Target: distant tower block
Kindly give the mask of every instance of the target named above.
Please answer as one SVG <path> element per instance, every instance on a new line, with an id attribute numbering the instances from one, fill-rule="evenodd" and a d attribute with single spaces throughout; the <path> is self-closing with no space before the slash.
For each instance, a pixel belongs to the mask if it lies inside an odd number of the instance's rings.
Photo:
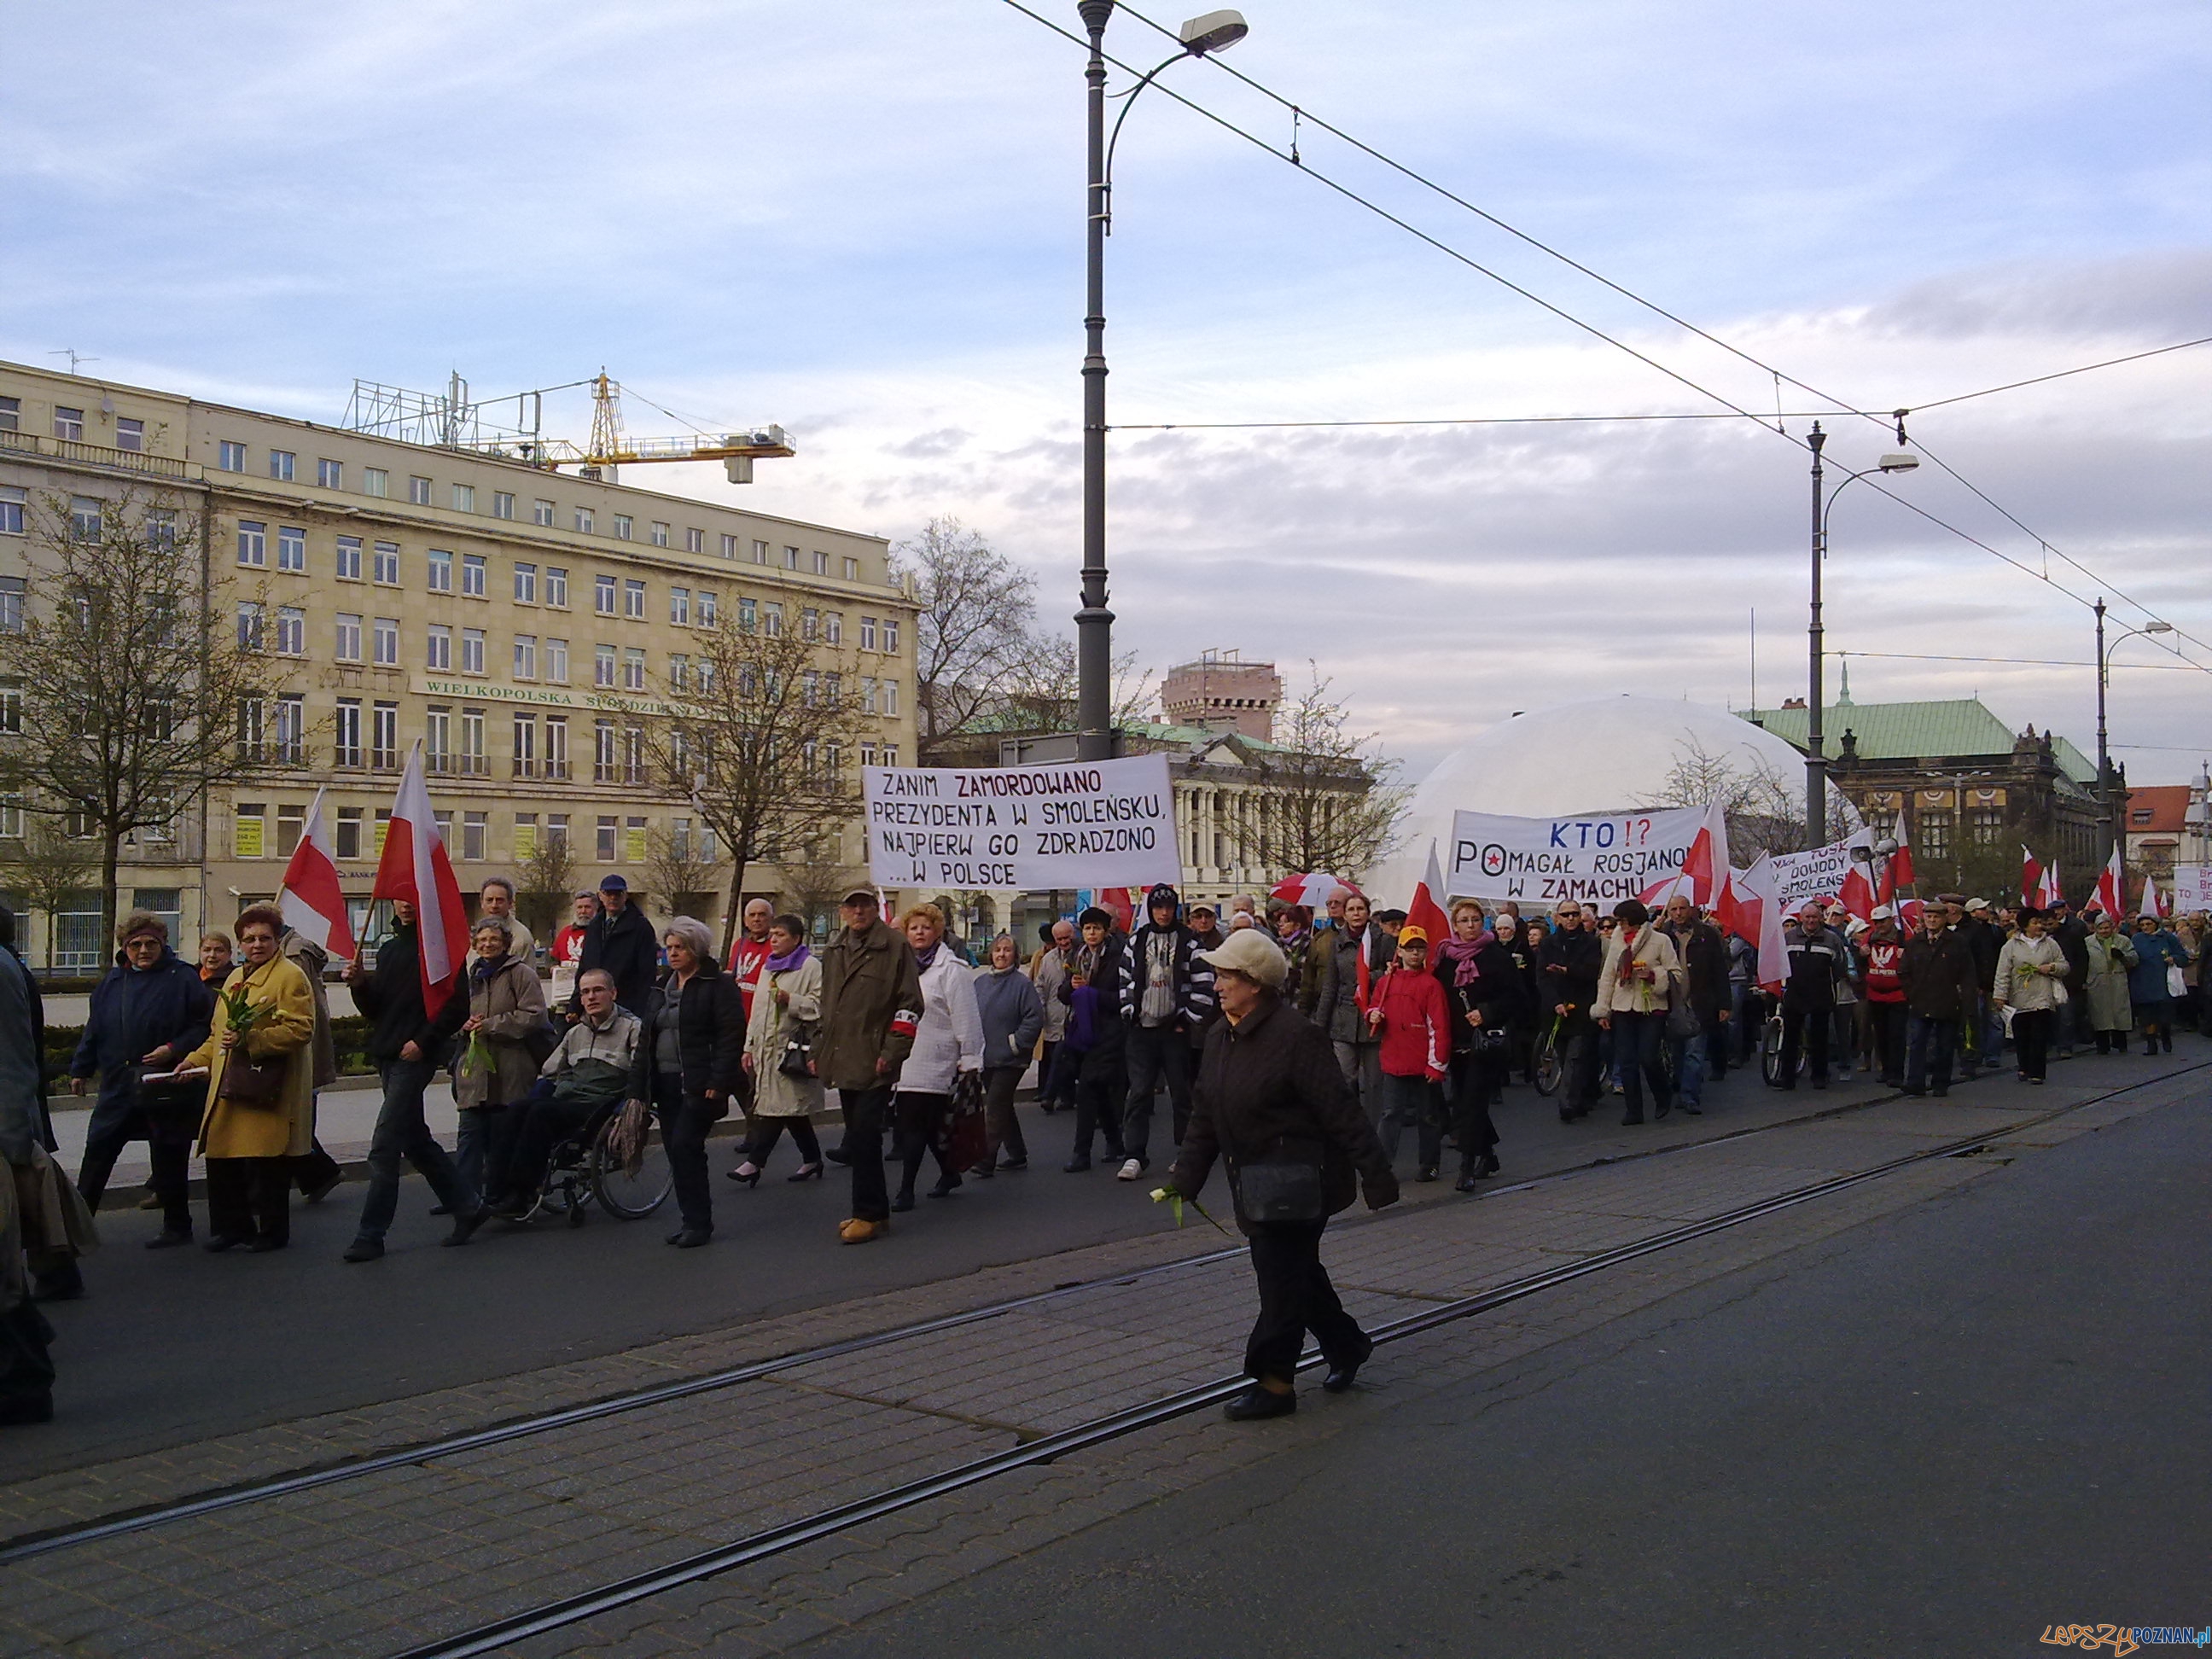
<path id="1" fill-rule="evenodd" d="M 1264 741 L 1272 741 L 1274 712 L 1282 698 L 1282 683 L 1273 662 L 1243 662 L 1237 649 L 1208 649 L 1197 660 L 1176 666 L 1166 674 L 1161 690 L 1162 710 L 1171 723 L 1231 731 Z"/>

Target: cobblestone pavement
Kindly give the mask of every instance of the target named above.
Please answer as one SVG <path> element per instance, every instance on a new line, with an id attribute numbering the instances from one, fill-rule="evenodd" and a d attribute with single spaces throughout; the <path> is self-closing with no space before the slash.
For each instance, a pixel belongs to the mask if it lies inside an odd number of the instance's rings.
<path id="1" fill-rule="evenodd" d="M 1232 1373 L 1252 1309 L 1248 1267 L 1217 1233 L 1200 1226 L 459 1389 L 14 1483 L 0 1498 L 0 1531 L 17 1534 L 459 1432 L 630 1389 L 784 1355 L 1079 1280 L 1083 1287 L 973 1322 L 793 1364 L 738 1385 L 33 1558 L 0 1569 L 0 1656 L 386 1655 Z M 1715 1279 L 1761 1268 L 1866 1221 L 1986 1176 L 2012 1158 L 2202 1090 L 2191 1051 L 2160 1067 L 2076 1061 L 2044 1091 L 1995 1084 L 1948 1102 L 1898 1100 L 1732 1138 L 1692 1127 L 1685 1150 L 1502 1188 L 1474 1201 L 1449 1197 L 1331 1231 L 1326 1257 L 1356 1316 L 1375 1324 L 1824 1178 L 2005 1126 L 2114 1087 L 2167 1080 L 2058 1120 L 1989 1152 L 1925 1164 L 1385 1347 L 1363 1382 L 1414 1399 Z M 1006 1476 L 518 1646 L 530 1655 L 780 1652 L 1161 1495 L 1332 1434 L 1360 1405 L 1310 1393 L 1310 1410 L 1256 1432 L 1231 1429 L 1209 1411 Z"/>

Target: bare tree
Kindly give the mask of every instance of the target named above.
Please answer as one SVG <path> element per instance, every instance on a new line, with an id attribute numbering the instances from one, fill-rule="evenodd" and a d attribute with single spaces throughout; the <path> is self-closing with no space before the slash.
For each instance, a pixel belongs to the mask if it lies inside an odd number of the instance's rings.
<path id="1" fill-rule="evenodd" d="M 1741 750 L 1715 754 L 1686 731 L 1675 746 L 1674 763 L 1657 791 L 1645 799 L 1625 805 L 1645 807 L 1705 807 L 1719 799 L 1727 821 L 1731 857 L 1737 864 L 1747 867 L 1762 854 L 1807 851 L 1802 779 L 1785 775 L 1766 759 Z M 1845 837 L 1856 825 L 1856 817 L 1840 795 L 1831 790 L 1826 845 Z"/>
<path id="2" fill-rule="evenodd" d="M 1075 722 L 1079 693 L 1079 668 L 1075 642 L 1063 635 L 1032 634 L 1006 684 L 1006 702 L 1037 729 L 1071 729 Z M 1152 719 L 1157 706 L 1157 689 L 1153 671 L 1143 666 L 1135 652 L 1116 655 L 1112 665 L 1111 709 L 1114 726 L 1120 728 Z"/>
<path id="3" fill-rule="evenodd" d="M 51 968 L 56 954 L 58 914 L 92 883 L 98 864 L 89 842 L 70 836 L 52 818 L 32 818 L 26 825 L 23 837 L 0 843 L 6 850 L 0 860 L 9 884 L 28 907 L 42 912 L 46 919 L 46 963 Z"/>
<path id="4" fill-rule="evenodd" d="M 745 872 L 752 863 L 841 863 L 844 833 L 860 814 L 858 747 L 875 729 L 856 692 L 855 659 L 792 629 L 744 629 L 726 620 L 703 635 L 692 654 L 686 682 L 665 687 L 665 711 L 644 724 L 645 757 L 657 786 L 667 799 L 685 801 L 716 837 L 731 867 L 721 945 L 725 957 L 739 921 Z"/>
<path id="5" fill-rule="evenodd" d="M 648 834 L 644 869 L 652 890 L 659 896 L 670 913 L 704 919 L 709 912 L 721 873 L 722 861 L 704 853 L 701 837 L 689 832 L 680 835 L 661 829 Z"/>
<path id="6" fill-rule="evenodd" d="M 1389 783 L 1397 764 L 1375 750 L 1376 736 L 1351 730 L 1349 708 L 1332 696 L 1332 685 L 1310 661 L 1308 688 L 1276 712 L 1274 749 L 1258 751 L 1259 781 L 1266 787 L 1265 805 L 1250 825 L 1246 860 L 1279 872 L 1326 872 L 1354 878 L 1391 851 L 1409 792 Z"/>
<path id="7" fill-rule="evenodd" d="M 562 923 L 566 906 L 573 897 L 577 864 L 567 835 L 555 836 L 541 830 L 535 839 L 529 856 L 518 861 L 516 908 L 535 936 L 550 943 L 552 935 Z"/>
<path id="8" fill-rule="evenodd" d="M 304 732 L 286 729 L 299 705 L 271 701 L 283 688 L 269 653 L 267 605 L 261 593 L 212 580 L 206 520 L 166 496 L 126 493 L 106 498 L 46 496 L 33 514 L 25 548 L 26 592 L 20 617 L 0 617 L 0 682 L 20 690 L 25 704 L 16 729 L 0 738 L 0 792 L 17 797 L 27 812 L 68 822 L 97 845 L 104 934 L 113 930 L 120 849 L 135 831 L 162 830 L 210 789 L 305 759 Z"/>
<path id="9" fill-rule="evenodd" d="M 895 568 L 909 578 L 921 607 L 916 621 L 918 746 L 922 764 L 937 763 L 942 744 L 1000 710 L 1016 685 L 1031 651 L 1036 611 L 1036 579 L 952 516 L 942 515 L 930 519 L 919 534 L 894 550 Z"/>
<path id="10" fill-rule="evenodd" d="M 811 927 L 819 920 L 833 917 L 836 906 L 852 884 L 847 869 L 839 864 L 799 861 L 784 864 L 780 870 L 779 902 L 782 909 L 802 918 Z"/>

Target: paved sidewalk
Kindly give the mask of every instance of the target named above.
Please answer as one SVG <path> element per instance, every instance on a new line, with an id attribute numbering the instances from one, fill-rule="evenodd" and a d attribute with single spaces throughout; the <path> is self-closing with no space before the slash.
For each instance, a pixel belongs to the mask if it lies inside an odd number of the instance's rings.
<path id="1" fill-rule="evenodd" d="M 793 1367 L 732 1388 L 116 1539 L 0 1569 L 0 1651 L 84 1655 L 390 1653 L 561 1594 L 651 1566 L 1234 1370 L 1252 1309 L 1249 1268 L 1216 1234 L 1187 1230 L 463 1389 L 17 1483 L 0 1496 L 0 1530 L 18 1532 L 438 1436 L 667 1378 L 774 1356 L 1079 1278 L 1084 1290 L 962 1327 Z M 1728 1139 L 1692 1126 L 1706 1145 L 1333 1229 L 1326 1255 L 1355 1315 L 1376 1322 L 1838 1173 L 2004 1126 L 2104 1090 L 2150 1081 L 2201 1059 L 2193 1048 L 2166 1064 L 2076 1063 L 2042 1091 L 2002 1081 L 1942 1102 L 1900 1100 Z M 522 1647 L 524 1651 L 775 1652 L 1157 1494 L 1325 1434 L 1341 1401 L 1257 1434 L 1229 1432 L 1210 1414 L 1002 1480 Z M 1372 1367 L 1377 1385 L 1399 1388 L 1503 1361 L 1989 1173 L 2000 1161 L 1944 1159 L 1727 1232 L 1385 1351 Z M 2075 1114 L 2027 1138 L 2051 1145 L 2203 1087 L 2191 1078 Z M 1134 1280 L 1127 1271 L 1213 1251 L 1223 1258 Z"/>

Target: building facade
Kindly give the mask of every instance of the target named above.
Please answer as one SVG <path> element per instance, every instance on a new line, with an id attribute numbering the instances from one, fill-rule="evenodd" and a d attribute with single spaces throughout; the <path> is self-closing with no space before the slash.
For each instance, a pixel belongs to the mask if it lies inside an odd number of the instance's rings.
<path id="1" fill-rule="evenodd" d="M 713 859 L 712 838 L 676 781 L 652 775 L 641 725 L 686 678 L 703 631 L 732 625 L 818 640 L 823 660 L 855 677 L 872 733 L 847 764 L 910 763 L 915 752 L 911 672 L 915 605 L 891 578 L 884 539 L 538 467 L 471 450 L 420 445 L 141 388 L 0 362 L 0 626 L 19 616 L 40 501 L 164 500 L 204 520 L 212 584 L 269 652 L 283 688 L 258 708 L 236 711 L 239 742 L 260 769 L 183 813 L 164 839 L 141 835 L 129 850 L 118 902 L 161 911 L 180 935 L 227 924 L 243 903 L 273 896 L 318 787 L 325 785 L 342 880 L 364 912 L 400 767 L 419 739 L 448 848 L 465 890 L 528 860 L 543 838 L 566 841 L 581 886 L 617 870 L 642 889 L 652 848 L 672 843 Z M 61 919 L 55 968 L 82 969 L 106 962 L 94 894 Z M 863 854 L 858 818 L 828 836 L 842 863 Z M 0 811 L 0 885 L 6 885 L 7 831 L 22 834 L 22 814 Z M 780 872 L 748 870 L 746 890 L 780 891 Z"/>
<path id="2" fill-rule="evenodd" d="M 2126 860 L 2130 868 L 2152 876 L 2161 887 L 2172 887 L 2174 866 L 2212 864 L 2212 781 L 2202 775 L 2194 785 L 2138 787 L 2124 795 L 2122 822 L 2126 839 Z M 2131 888 L 2125 896 L 2131 904 L 2139 895 Z"/>

